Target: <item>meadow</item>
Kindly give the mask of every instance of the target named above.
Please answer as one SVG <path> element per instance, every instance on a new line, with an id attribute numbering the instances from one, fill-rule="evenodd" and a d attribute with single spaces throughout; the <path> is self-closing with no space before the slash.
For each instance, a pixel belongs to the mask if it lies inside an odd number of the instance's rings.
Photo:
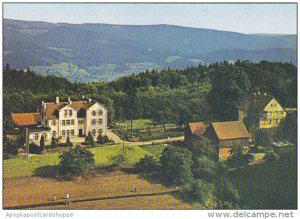
<path id="1" fill-rule="evenodd" d="M 23 157 L 4 160 L 3 177 L 4 179 L 22 177 L 33 176 L 37 175 L 38 176 L 42 174 L 43 176 L 47 175 L 51 175 L 55 174 L 56 169 L 59 162 L 59 152 L 40 155 L 31 154 L 29 160 L 27 157 Z M 117 145 L 105 146 L 101 147 L 91 148 L 90 151 L 95 154 L 95 161 L 96 167 L 105 167 L 110 165 L 110 157 L 116 155 L 124 149 L 121 143 Z M 128 165 L 132 165 L 137 162 L 141 158 L 147 155 L 152 155 L 151 151 L 145 150 L 141 147 L 133 145 L 131 146 L 126 146 L 125 144 L 125 148 L 128 152 Z M 147 146 L 149 147 L 154 147 L 156 146 Z"/>

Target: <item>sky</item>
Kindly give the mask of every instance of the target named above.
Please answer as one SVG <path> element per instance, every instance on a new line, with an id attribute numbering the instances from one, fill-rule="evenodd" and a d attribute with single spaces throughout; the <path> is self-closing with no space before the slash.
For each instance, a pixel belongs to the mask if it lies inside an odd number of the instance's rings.
<path id="1" fill-rule="evenodd" d="M 34 21 L 45 21 L 55 23 L 63 22 L 68 23 L 97 23 L 147 25 L 152 24 L 167 24 L 191 27 L 213 29 L 237 32 L 248 34 L 258 33 L 275 34 L 297 34 L 297 4 L 291 4 L 209 4 L 130 4 L 126 3 L 120 4 L 82 4 L 78 3 L 74 4 L 36 3 L 3 3 L 3 17 L 11 19 Z"/>

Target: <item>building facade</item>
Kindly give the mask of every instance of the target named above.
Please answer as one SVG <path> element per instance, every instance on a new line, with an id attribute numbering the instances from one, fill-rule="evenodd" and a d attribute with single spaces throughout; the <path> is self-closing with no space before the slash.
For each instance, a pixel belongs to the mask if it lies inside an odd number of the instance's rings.
<path id="1" fill-rule="evenodd" d="M 60 102 L 57 96 L 55 102 L 44 102 L 43 100 L 39 113 L 22 113 L 22 126 L 20 126 L 20 119 L 21 114 L 12 114 L 12 121 L 20 128 L 28 127 L 30 133 L 29 135 L 32 141 L 39 141 L 41 135 L 44 135 L 46 141 L 50 141 L 52 137 L 61 139 L 65 139 L 69 136 L 70 139 L 77 137 L 85 137 L 90 132 L 95 138 L 99 135 L 106 135 L 107 129 L 107 120 L 108 116 L 106 107 L 102 104 L 96 101 L 89 99 L 87 100 L 71 101 L 69 97 L 68 102 Z M 29 123 L 29 117 L 31 118 Z"/>
<path id="2" fill-rule="evenodd" d="M 230 149 L 236 145 L 241 145 L 245 147 L 246 149 L 249 145 L 249 142 L 250 136 L 243 122 L 241 121 L 231 121 L 227 122 L 214 122 L 210 124 L 205 133 L 205 135 L 218 150 L 219 152 L 219 160 L 226 160 L 230 155 Z"/>

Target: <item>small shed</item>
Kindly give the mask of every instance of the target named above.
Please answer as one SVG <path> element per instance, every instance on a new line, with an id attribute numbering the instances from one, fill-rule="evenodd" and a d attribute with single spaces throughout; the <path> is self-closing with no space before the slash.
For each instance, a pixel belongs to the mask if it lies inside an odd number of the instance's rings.
<path id="1" fill-rule="evenodd" d="M 199 140 L 201 136 L 203 136 L 206 130 L 205 126 L 203 122 L 196 122 L 192 123 L 188 123 L 188 124 L 184 132 L 184 138 L 185 144 L 189 147 L 194 147 L 198 145 L 199 144 Z"/>

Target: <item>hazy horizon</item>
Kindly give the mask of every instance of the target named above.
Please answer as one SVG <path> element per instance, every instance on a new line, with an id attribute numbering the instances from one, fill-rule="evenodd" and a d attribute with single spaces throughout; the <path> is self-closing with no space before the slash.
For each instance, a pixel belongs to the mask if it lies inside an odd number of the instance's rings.
<path id="1" fill-rule="evenodd" d="M 57 23 L 80 24 L 98 24 L 123 25 L 169 25 L 200 29 L 208 29 L 246 34 L 261 34 L 284 35 L 297 34 L 297 5 L 295 4 L 233 4 L 203 4 L 199 3 L 189 4 L 131 4 L 125 3 L 121 4 L 89 3 L 85 4 L 79 3 L 75 4 L 35 3 L 3 3 L 3 18 L 15 20 L 45 22 L 57 24 Z M 22 13 L 15 13 L 15 11 L 22 11 Z"/>

